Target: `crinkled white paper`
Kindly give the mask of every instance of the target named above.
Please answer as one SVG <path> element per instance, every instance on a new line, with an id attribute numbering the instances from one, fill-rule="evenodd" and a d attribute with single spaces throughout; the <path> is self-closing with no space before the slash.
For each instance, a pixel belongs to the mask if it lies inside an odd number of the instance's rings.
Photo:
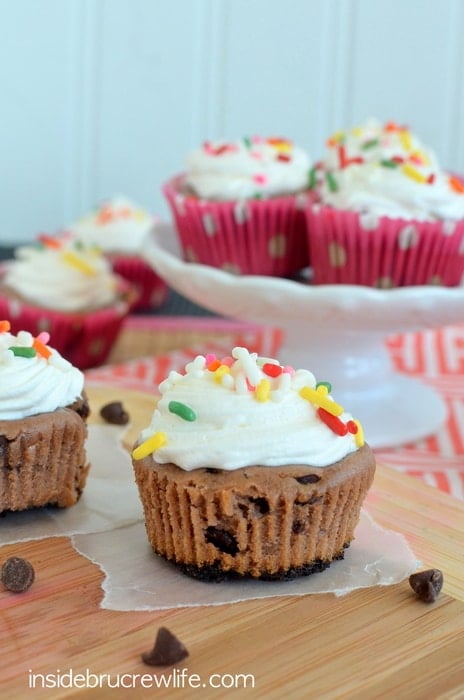
<path id="1" fill-rule="evenodd" d="M 360 588 L 398 583 L 415 571 L 419 563 L 414 556 L 402 535 L 379 527 L 366 512 L 362 513 L 356 532 L 356 539 L 345 553 L 345 559 L 334 563 L 323 572 L 285 582 L 251 580 L 210 583 L 195 580 L 181 573 L 176 566 L 153 554 L 147 542 L 143 523 L 139 523 L 111 532 L 73 537 L 74 547 L 81 553 L 99 565 L 106 575 L 103 584 L 104 596 L 100 606 L 115 610 L 152 610 L 188 606 L 217 605 L 253 599 L 290 595 L 303 595 L 317 593 L 333 593 L 338 596 Z"/>
<path id="2" fill-rule="evenodd" d="M 153 554 L 146 537 L 141 506 L 134 479 L 130 456 L 121 446 L 122 428 L 104 425 L 90 425 L 87 447 L 88 456 L 92 466 L 83 495 L 76 505 L 67 509 L 48 508 L 20 513 L 9 513 L 0 520 L 0 544 L 57 536 L 69 536 L 75 549 L 100 567 L 105 574 L 101 607 L 121 611 L 158 609 L 191 606 L 216 605 L 266 597 L 320 593 L 345 594 L 355 589 L 399 583 L 415 571 L 419 564 L 402 534 L 380 528 L 364 510 L 357 528 L 355 541 L 345 552 L 345 559 L 334 563 L 324 572 L 286 582 L 235 581 L 216 583 L 205 583 L 187 577 L 174 566 Z"/>
<path id="3" fill-rule="evenodd" d="M 87 444 L 87 456 L 91 465 L 86 486 L 78 503 L 68 509 L 44 508 L 21 512 L 9 512 L 0 519 L 0 545 L 21 541 L 56 536 L 69 536 L 73 534 L 98 532 L 111 530 L 140 521 L 143 517 L 142 509 L 134 479 L 130 457 L 120 443 L 124 431 L 119 427 L 106 425 L 89 425 Z"/>

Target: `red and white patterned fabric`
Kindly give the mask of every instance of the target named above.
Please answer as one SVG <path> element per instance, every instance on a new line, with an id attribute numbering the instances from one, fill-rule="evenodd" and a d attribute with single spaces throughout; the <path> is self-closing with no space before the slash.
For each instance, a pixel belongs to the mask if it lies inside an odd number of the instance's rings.
<path id="1" fill-rule="evenodd" d="M 400 371 L 419 378 L 432 387 L 443 397 L 448 409 L 448 417 L 446 423 L 438 433 L 416 442 L 395 448 L 376 451 L 378 462 L 413 476 L 460 499 L 464 499 L 464 325 L 458 325 L 418 333 L 397 335 L 388 339 L 387 344 L 395 367 Z M 179 328 L 202 329 L 206 332 L 221 331 L 222 338 L 216 342 L 208 342 L 208 351 L 226 355 L 234 345 L 244 345 L 261 355 L 272 357 L 278 355 L 282 339 L 281 330 L 215 319 L 202 319 L 186 317 L 158 318 L 153 317 L 133 317 L 126 320 L 126 330 L 148 327 L 155 333 L 179 332 Z M 206 352 L 204 343 L 201 347 L 191 347 L 142 358 L 115 365 L 93 369 L 86 372 L 87 380 L 91 383 L 106 384 L 144 392 L 154 392 L 170 370 L 179 370 L 197 354 Z"/>

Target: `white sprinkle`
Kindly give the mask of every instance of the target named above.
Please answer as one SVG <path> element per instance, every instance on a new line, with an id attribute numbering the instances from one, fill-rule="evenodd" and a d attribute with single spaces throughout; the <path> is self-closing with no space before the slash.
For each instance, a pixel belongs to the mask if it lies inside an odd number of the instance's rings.
<path id="1" fill-rule="evenodd" d="M 237 347 L 232 350 L 232 356 L 239 361 L 250 383 L 254 386 L 258 384 L 262 377 L 262 371 L 257 367 L 256 362 L 257 354 L 255 353 L 250 354 L 246 348 Z"/>
<path id="2" fill-rule="evenodd" d="M 235 381 L 231 374 L 229 373 L 225 373 L 221 378 L 221 384 L 226 388 L 231 389 L 234 387 Z"/>
<path id="3" fill-rule="evenodd" d="M 236 392 L 240 394 L 244 394 L 248 393 L 248 387 L 245 374 L 241 371 L 235 378 L 235 384 Z"/>
<path id="4" fill-rule="evenodd" d="M 4 364 L 10 364 L 14 361 L 15 357 L 14 353 L 10 350 L 9 349 L 5 349 L 0 352 L 0 361 Z"/>
<path id="5" fill-rule="evenodd" d="M 204 356 L 199 355 L 194 358 L 194 360 L 187 364 L 185 368 L 187 373 L 195 372 L 195 376 L 202 376 L 198 374 L 198 370 L 203 370 L 206 364 L 206 360 Z"/>
<path id="6" fill-rule="evenodd" d="M 20 345 L 28 347 L 32 346 L 33 338 L 32 334 L 26 331 L 19 331 L 17 335 L 17 340 Z"/>

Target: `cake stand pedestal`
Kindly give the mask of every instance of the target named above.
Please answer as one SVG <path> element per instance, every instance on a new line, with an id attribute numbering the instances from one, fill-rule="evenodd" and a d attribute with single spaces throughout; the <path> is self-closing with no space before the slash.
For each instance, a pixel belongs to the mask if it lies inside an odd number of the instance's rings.
<path id="1" fill-rule="evenodd" d="M 319 381 L 325 380 L 332 384 L 334 398 L 362 422 L 369 444 L 375 448 L 386 448 L 417 440 L 437 431 L 446 419 L 446 406 L 438 394 L 420 381 L 403 375 L 394 369 L 384 342 L 388 335 L 435 328 L 464 321 L 464 288 L 407 287 L 390 290 L 380 290 L 354 285 L 327 285 L 315 286 L 286 279 L 260 276 L 237 276 L 213 267 L 184 261 L 180 254 L 176 235 L 171 224 L 159 223 L 147 241 L 144 256 L 158 274 L 174 289 L 192 301 L 209 310 L 238 320 L 280 327 L 284 333 L 284 341 L 278 357 L 282 363 L 311 370 Z"/>

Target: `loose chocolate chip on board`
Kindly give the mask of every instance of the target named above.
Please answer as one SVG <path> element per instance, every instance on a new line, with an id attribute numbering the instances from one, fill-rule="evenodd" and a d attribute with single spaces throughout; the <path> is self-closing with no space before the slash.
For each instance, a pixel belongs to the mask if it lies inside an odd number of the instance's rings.
<path id="1" fill-rule="evenodd" d="M 17 557 L 10 557 L 3 563 L 0 574 L 1 581 L 6 589 L 12 592 L 22 592 L 27 590 L 33 583 L 35 576 L 34 568 L 28 560 Z"/>
<path id="2" fill-rule="evenodd" d="M 430 569 L 412 574 L 409 578 L 409 582 L 411 587 L 417 595 L 423 602 L 430 603 L 434 602 L 438 597 L 443 585 L 443 575 L 441 571 L 437 569 Z"/>
<path id="3" fill-rule="evenodd" d="M 117 425 L 126 425 L 129 420 L 129 414 L 125 411 L 121 402 L 119 401 L 114 401 L 103 406 L 100 411 L 100 415 L 106 422 Z"/>
<path id="4" fill-rule="evenodd" d="M 179 662 L 188 656 L 189 654 L 186 648 L 180 640 L 171 632 L 166 627 L 161 627 L 158 631 L 156 639 L 151 651 L 142 653 L 141 657 L 144 663 L 153 666 L 163 666 L 172 665 Z"/>

